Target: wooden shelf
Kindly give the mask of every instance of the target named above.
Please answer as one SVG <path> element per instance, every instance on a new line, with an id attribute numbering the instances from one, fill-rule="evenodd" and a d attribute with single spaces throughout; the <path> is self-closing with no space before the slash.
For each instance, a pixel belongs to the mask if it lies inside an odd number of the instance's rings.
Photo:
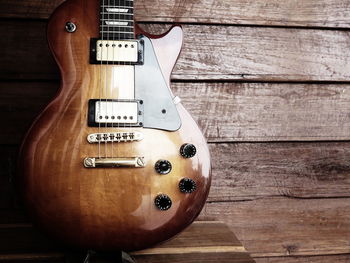
<path id="1" fill-rule="evenodd" d="M 178 263 L 192 263 L 196 262 L 209 263 L 213 262 L 228 263 L 253 263 L 255 262 L 235 236 L 224 223 L 220 222 L 204 221 L 197 221 L 176 237 L 155 247 L 129 254 L 138 263 Z M 65 262 L 68 254 L 61 250 L 50 240 L 40 234 L 30 225 L 18 225 L 18 227 L 11 225 L 0 227 L 0 232 L 4 235 L 0 235 L 0 244 L 4 244 L 0 250 L 0 262 L 31 262 Z M 103 255 L 95 254 L 90 261 L 91 263 L 116 262 L 112 260 L 107 260 Z M 75 256 L 83 260 L 84 255 L 80 254 Z M 74 260 L 71 262 L 79 262 L 79 260 Z"/>

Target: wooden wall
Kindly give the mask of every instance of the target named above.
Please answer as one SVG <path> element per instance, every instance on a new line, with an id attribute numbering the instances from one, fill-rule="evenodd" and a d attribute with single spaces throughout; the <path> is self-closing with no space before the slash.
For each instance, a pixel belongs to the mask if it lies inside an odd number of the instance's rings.
<path id="1" fill-rule="evenodd" d="M 173 92 L 180 95 L 184 104 L 198 121 L 209 142 L 213 160 L 213 185 L 208 202 L 200 218 L 225 221 L 259 263 L 350 262 L 350 30 L 350 2 L 346 0 L 162 0 L 136 0 L 136 18 L 144 28 L 155 33 L 163 32 L 173 22 L 182 23 L 185 33 L 183 52 L 173 73 Z M 62 0 L 0 0 L 0 116 L 1 120 L 0 139 L 1 148 L 0 157 L 0 252 L 6 250 L 6 236 L 16 230 L 24 248 L 37 248 L 34 232 L 16 201 L 12 183 L 18 146 L 24 133 L 35 116 L 54 94 L 59 84 L 59 73 L 45 42 L 45 26 L 49 15 Z"/>

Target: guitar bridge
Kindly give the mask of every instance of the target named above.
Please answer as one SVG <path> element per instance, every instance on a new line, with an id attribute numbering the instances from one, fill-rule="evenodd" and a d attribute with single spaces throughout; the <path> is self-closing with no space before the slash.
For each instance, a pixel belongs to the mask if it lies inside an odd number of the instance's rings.
<path id="1" fill-rule="evenodd" d="M 146 164 L 143 157 L 120 158 L 100 158 L 88 157 L 84 159 L 83 163 L 85 168 L 142 168 L 146 166 Z"/>
<path id="2" fill-rule="evenodd" d="M 143 134 L 139 132 L 118 132 L 114 133 L 99 133 L 89 134 L 87 138 L 88 142 L 92 144 L 95 143 L 117 142 L 116 143 L 122 142 L 126 142 L 139 141 L 143 139 Z"/>

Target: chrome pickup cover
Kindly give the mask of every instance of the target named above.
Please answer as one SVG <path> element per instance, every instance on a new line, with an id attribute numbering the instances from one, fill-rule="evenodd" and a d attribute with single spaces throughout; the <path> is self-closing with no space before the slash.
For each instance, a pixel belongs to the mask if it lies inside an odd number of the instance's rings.
<path id="1" fill-rule="evenodd" d="M 99 133 L 89 134 L 87 138 L 88 142 L 92 144 L 94 143 L 115 142 L 119 143 L 120 142 L 124 142 L 139 141 L 143 139 L 144 137 L 142 133 L 138 132 L 117 132 L 113 133 Z"/>
<path id="2" fill-rule="evenodd" d="M 95 107 L 95 122 L 97 123 L 130 124 L 138 124 L 138 101 L 108 101 L 100 100 L 102 101 L 97 100 Z"/>

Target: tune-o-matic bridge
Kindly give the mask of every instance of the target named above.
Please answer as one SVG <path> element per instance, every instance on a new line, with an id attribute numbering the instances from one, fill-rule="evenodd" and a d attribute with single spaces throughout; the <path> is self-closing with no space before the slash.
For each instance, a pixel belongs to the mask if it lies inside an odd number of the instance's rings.
<path id="1" fill-rule="evenodd" d="M 85 168 L 115 168 L 119 167 L 130 168 L 142 168 L 146 166 L 145 162 L 144 157 L 119 158 L 102 158 L 88 157 L 84 159 L 83 163 Z"/>
<path id="2" fill-rule="evenodd" d="M 114 133 L 99 133 L 89 134 L 87 138 L 88 142 L 91 143 L 119 142 L 126 142 L 139 141 L 143 139 L 143 134 L 139 132 L 116 132 Z"/>

